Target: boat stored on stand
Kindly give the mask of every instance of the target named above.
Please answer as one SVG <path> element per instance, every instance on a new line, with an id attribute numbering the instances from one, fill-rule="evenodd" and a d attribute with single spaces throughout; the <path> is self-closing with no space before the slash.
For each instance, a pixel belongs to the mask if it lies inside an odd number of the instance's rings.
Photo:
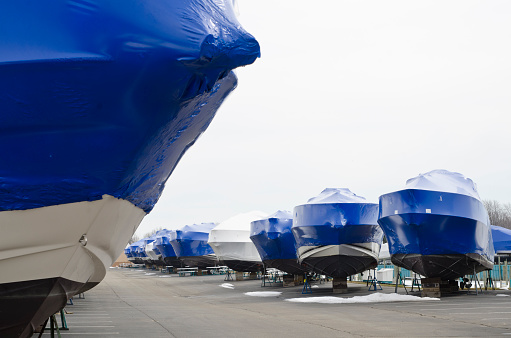
<path id="1" fill-rule="evenodd" d="M 309 199 L 308 203 L 294 207 L 292 232 L 296 241 L 298 257 L 300 262 L 308 266 L 317 273 L 337 278 L 343 278 L 377 267 L 378 257 L 383 238 L 383 232 L 377 223 L 378 207 L 377 203 L 370 203 L 361 197 L 344 188 L 327 188 L 316 197 Z"/>
<path id="2" fill-rule="evenodd" d="M 218 260 L 212 248 L 208 243 L 209 231 L 217 225 L 214 223 L 201 223 L 199 224 L 187 225 L 169 234 L 169 240 L 178 258 L 185 264 L 191 267 L 196 267 L 203 271 L 208 267 L 217 265 Z"/>
<path id="3" fill-rule="evenodd" d="M 274 268 L 293 275 L 304 275 L 309 269 L 298 263 L 298 259 L 296 253 L 296 243 L 291 229 L 293 222 L 293 216 L 290 211 L 278 211 L 263 219 L 251 222 L 250 238 L 256 247 L 264 264 L 265 268 Z"/>
<path id="4" fill-rule="evenodd" d="M 266 213 L 259 211 L 250 211 L 252 212 L 243 213 L 236 215 L 219 224 L 210 231 L 208 242 L 211 245 L 221 264 L 227 266 L 234 271 L 245 272 L 255 272 L 262 271 L 263 267 L 262 261 L 256 248 L 250 238 L 250 226 L 251 222 L 266 217 Z"/>
<path id="5" fill-rule="evenodd" d="M 466 275 L 471 275 L 484 270 L 493 269 L 494 249 L 488 214 L 479 196 L 474 183 L 463 175 L 445 170 L 434 170 L 408 180 L 404 189 L 380 196 L 380 208 L 378 222 L 384 231 L 388 241 L 392 262 L 396 265 L 407 269 L 429 278 L 439 278 L 443 280 L 453 280 Z"/>

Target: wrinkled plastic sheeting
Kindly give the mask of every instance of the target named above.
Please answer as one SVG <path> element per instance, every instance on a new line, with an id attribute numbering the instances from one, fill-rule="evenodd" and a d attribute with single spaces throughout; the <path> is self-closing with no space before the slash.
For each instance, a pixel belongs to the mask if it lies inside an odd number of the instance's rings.
<path id="1" fill-rule="evenodd" d="M 170 242 L 178 258 L 179 257 L 202 256 L 207 255 L 214 254 L 214 251 L 208 243 L 209 232 L 217 225 L 214 223 L 201 223 L 199 224 L 187 225 L 171 233 L 169 237 Z"/>
<path id="2" fill-rule="evenodd" d="M 388 241 L 390 254 L 418 254 L 425 255 L 477 253 L 492 261 L 494 256 L 493 241 L 487 212 L 478 195 L 474 197 L 475 186 L 471 179 L 466 179 L 463 175 L 442 170 L 436 170 L 429 173 L 407 181 L 407 186 L 412 188 L 381 195 L 379 201 L 379 217 L 378 222 L 384 231 Z"/>
<path id="3" fill-rule="evenodd" d="M 156 246 L 162 255 L 163 258 L 168 258 L 166 257 L 172 258 L 177 257 L 177 256 L 170 242 L 170 236 L 173 231 L 174 230 L 170 230 L 164 229 L 161 235 L 157 236 L 155 240 Z"/>
<path id="4" fill-rule="evenodd" d="M 424 174 L 420 174 L 416 177 L 410 179 L 406 181 L 405 189 L 415 189 L 448 192 L 470 196 L 479 200 L 480 198 L 476 186 L 472 180 L 459 173 L 441 169 L 433 170 Z"/>
<path id="5" fill-rule="evenodd" d="M 511 230 L 503 227 L 497 226 L 492 225 L 491 228 L 494 247 L 496 253 L 511 253 Z"/>
<path id="6" fill-rule="evenodd" d="M 264 219 L 251 222 L 250 238 L 256 247 L 262 260 L 285 259 L 296 259 L 296 243 L 291 230 L 293 223 L 293 216 L 291 212 L 280 210 Z"/>
<path id="7" fill-rule="evenodd" d="M 142 0 L 64 0 L 42 1 L 17 0 L 0 3 L 2 42 L 0 46 L 0 124 L 3 130 L 0 146 L 0 210 L 21 210 L 73 202 L 99 200 L 106 194 L 125 199 L 149 213 L 157 201 L 169 176 L 184 153 L 206 129 L 225 98 L 236 86 L 237 80 L 231 69 L 252 63 L 260 54 L 258 42 L 241 28 L 234 12 L 231 0 L 182 0 L 164 1 Z"/>
<path id="8" fill-rule="evenodd" d="M 296 206 L 294 209 L 292 230 L 298 247 L 305 246 L 334 245 L 372 242 L 381 245 L 383 238 L 383 233 L 381 229 L 377 224 L 378 210 L 378 204 L 365 202 L 365 198 L 356 195 L 347 189 L 325 189 L 319 196 L 311 199 L 307 204 Z"/>

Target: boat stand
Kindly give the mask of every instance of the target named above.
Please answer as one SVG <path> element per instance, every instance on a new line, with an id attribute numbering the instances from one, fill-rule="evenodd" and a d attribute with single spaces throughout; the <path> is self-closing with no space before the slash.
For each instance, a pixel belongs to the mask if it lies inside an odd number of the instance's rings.
<path id="1" fill-rule="evenodd" d="M 261 280 L 261 287 L 265 287 L 267 286 L 266 284 L 268 283 L 270 287 L 272 283 L 271 278 L 270 279 L 268 275 L 267 277 L 267 270 L 265 266 L 264 265 L 263 272 Z"/>
<path id="2" fill-rule="evenodd" d="M 372 291 L 370 290 L 373 289 L 373 291 L 382 290 L 382 289 L 381 285 L 377 279 L 378 278 L 373 278 L 369 287 L 368 291 Z"/>
<path id="3" fill-rule="evenodd" d="M 51 338 L 55 338 L 55 332 L 57 333 L 57 337 L 61 338 L 60 330 L 57 322 L 55 314 L 51 316 L 44 322 L 43 327 L 40 333 L 39 334 L 38 338 L 41 338 L 46 328 L 48 321 L 50 321 L 50 332 Z M 61 310 L 61 316 L 63 312 Z M 66 330 L 70 330 L 67 328 L 66 326 Z"/>
<path id="4" fill-rule="evenodd" d="M 485 281 L 485 290 L 486 290 L 491 287 L 493 291 L 494 289 L 495 291 L 495 285 L 492 278 L 492 270 L 488 270 L 488 276 Z"/>
<path id="5" fill-rule="evenodd" d="M 229 269 L 228 267 L 226 275 L 224 279 L 224 281 L 233 281 L 233 277 L 231 271 L 230 267 Z"/>
<path id="6" fill-rule="evenodd" d="M 406 287 L 406 285 L 404 279 L 403 279 L 401 274 L 401 270 L 399 269 L 396 277 L 395 292 L 397 294 L 398 285 L 401 284 L 404 288 L 407 295 L 408 295 L 408 291 Z"/>
<path id="7" fill-rule="evenodd" d="M 419 278 L 418 280 L 417 275 L 418 274 L 414 273 L 414 279 L 413 277 L 412 283 L 411 292 L 413 292 L 414 286 L 417 286 L 419 293 L 421 290 L 421 286 L 419 282 Z"/>
<path id="8" fill-rule="evenodd" d="M 480 288 L 480 292 L 483 293 L 482 287 L 479 282 L 479 279 L 475 270 L 475 265 L 474 267 L 474 272 L 472 276 L 472 283 L 475 284 L 475 294 L 478 295 L 478 287 Z M 468 289 L 468 294 L 470 294 L 470 289 Z"/>
<path id="9" fill-rule="evenodd" d="M 312 293 L 311 284 L 310 286 L 309 279 L 309 275 L 307 274 L 306 273 L 304 281 L 304 285 L 302 289 L 302 294 L 305 294 Z"/>

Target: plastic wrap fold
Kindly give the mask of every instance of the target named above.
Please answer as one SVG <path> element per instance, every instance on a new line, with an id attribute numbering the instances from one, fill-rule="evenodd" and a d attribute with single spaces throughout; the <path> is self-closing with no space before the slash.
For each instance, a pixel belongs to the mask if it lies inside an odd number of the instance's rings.
<path id="1" fill-rule="evenodd" d="M 256 247 L 262 260 L 285 259 L 292 259 L 297 260 L 295 242 L 291 229 L 293 222 L 292 213 L 288 211 L 278 211 L 264 219 L 251 222 L 250 238 Z"/>
<path id="2" fill-rule="evenodd" d="M 0 31 L 3 39 L 0 45 L 0 125 L 2 129 L 0 140 L 0 210 L 21 210 L 73 202 L 98 200 L 105 194 L 124 199 L 149 212 L 157 201 L 169 176 L 184 153 L 206 129 L 225 98 L 236 86 L 237 81 L 232 69 L 252 63 L 260 55 L 258 42 L 242 29 L 233 10 L 232 0 L 182 0 L 164 1 L 142 0 L 64 0 L 42 1 L 19 0 L 0 3 Z"/>
<path id="3" fill-rule="evenodd" d="M 214 223 L 202 223 L 200 224 L 187 225 L 182 228 L 172 232 L 169 236 L 170 243 L 174 249 L 177 256 L 178 257 L 201 256 L 214 254 L 214 251 L 208 243 L 209 231 L 217 225 Z"/>
<path id="4" fill-rule="evenodd" d="M 378 210 L 378 204 L 366 202 L 364 198 L 356 195 L 347 189 L 325 189 L 319 196 L 311 199 L 307 204 L 296 206 L 294 209 L 294 215 L 292 231 L 298 247 L 307 246 L 315 246 L 349 244 L 358 243 L 375 243 L 381 245 L 383 237 L 383 232 L 377 224 Z"/>

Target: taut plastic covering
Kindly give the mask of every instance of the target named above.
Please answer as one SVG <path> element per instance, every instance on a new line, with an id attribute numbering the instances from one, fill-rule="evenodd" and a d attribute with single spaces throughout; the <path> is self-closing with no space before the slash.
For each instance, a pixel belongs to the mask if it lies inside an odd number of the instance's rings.
<path id="1" fill-rule="evenodd" d="M 0 87 L 0 124 L 3 130 L 0 145 L 0 210 L 21 210 L 74 202 L 99 200 L 104 194 L 124 199 L 149 212 L 157 201 L 169 176 L 184 153 L 206 129 L 225 98 L 236 86 L 237 81 L 232 69 L 252 63 L 260 55 L 258 42 L 240 26 L 233 9 L 232 0 L 178 0 L 166 1 L 144 0 L 61 0 L 43 1 L 17 0 L 1 2 Z"/>
<path id="2" fill-rule="evenodd" d="M 250 211 L 252 212 L 242 213 L 232 217 L 221 223 L 210 231 L 208 242 L 211 246 L 220 260 L 237 260 L 244 261 L 261 262 L 261 259 L 256 248 L 250 239 L 250 225 L 252 221 L 263 219 L 268 214 L 260 211 Z"/>
<path id="3" fill-rule="evenodd" d="M 377 226 L 378 206 L 376 203 L 369 203 L 362 197 L 356 195 L 348 189 L 327 188 L 318 196 L 310 199 L 306 204 L 295 207 L 294 212 L 293 231 L 298 247 L 305 246 L 332 245 L 373 242 L 381 245 L 383 237 L 383 231 Z"/>
<path id="4" fill-rule="evenodd" d="M 497 226 L 492 225 L 491 228 L 494 247 L 496 253 L 511 253 L 511 230 L 503 227 Z"/>
<path id="5" fill-rule="evenodd" d="M 201 256 L 214 254 L 214 251 L 208 243 L 209 232 L 217 225 L 214 223 L 203 223 L 199 224 L 187 225 L 182 228 L 171 233 L 169 237 L 171 245 L 172 245 L 177 256 L 178 257 Z"/>

